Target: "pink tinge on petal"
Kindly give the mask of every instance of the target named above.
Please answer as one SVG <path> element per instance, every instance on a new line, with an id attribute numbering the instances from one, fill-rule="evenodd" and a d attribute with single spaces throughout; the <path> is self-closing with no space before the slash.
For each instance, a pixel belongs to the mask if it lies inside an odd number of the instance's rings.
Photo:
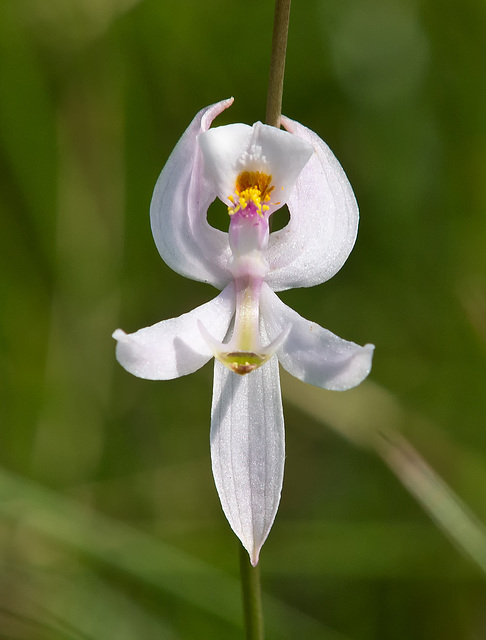
<path id="1" fill-rule="evenodd" d="M 358 226 L 359 212 L 352 188 L 340 164 L 330 149 L 316 134 L 299 123 L 282 116 L 282 124 L 290 133 L 313 146 L 314 153 L 299 175 L 287 201 L 291 219 L 286 227 L 270 235 L 268 248 L 265 254 L 270 266 L 270 272 L 266 280 L 275 291 L 316 285 L 329 279 L 342 267 L 354 245 Z"/>
<path id="2" fill-rule="evenodd" d="M 207 131 L 215 117 L 232 104 L 232 98 L 201 110 L 196 116 L 177 144 L 160 175 L 155 187 L 150 209 L 152 231 L 156 245 L 163 260 L 175 271 L 186 277 L 209 283 L 221 289 L 232 279 L 227 268 L 230 252 L 227 234 L 210 226 L 207 220 L 207 211 L 216 194 L 214 187 L 204 176 L 202 153 L 196 140 L 200 133 Z"/>
<path id="3" fill-rule="evenodd" d="M 241 209 L 230 217 L 229 240 L 233 256 L 240 256 L 254 252 L 263 250 L 268 243 L 269 231 L 268 215 L 259 215 L 253 204 L 249 204 L 245 209 Z"/>

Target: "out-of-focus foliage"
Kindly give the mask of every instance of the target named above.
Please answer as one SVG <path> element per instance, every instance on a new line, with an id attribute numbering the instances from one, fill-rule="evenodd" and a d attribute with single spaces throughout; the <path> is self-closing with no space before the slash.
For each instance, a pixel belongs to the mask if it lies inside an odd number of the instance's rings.
<path id="1" fill-rule="evenodd" d="M 188 378 L 161 383 L 136 380 L 116 365 L 111 331 L 120 326 L 129 331 L 188 310 L 215 295 L 211 288 L 173 274 L 158 256 L 150 234 L 148 208 L 155 179 L 179 137 L 199 108 L 234 94 L 236 103 L 220 120 L 253 122 L 264 117 L 273 9 L 272 2 L 207 0 L 3 0 L 0 4 L 0 416 L 0 637 L 28 640 L 242 638 L 236 544 L 220 509 L 211 475 L 208 441 L 212 370 L 210 365 Z M 486 636 L 485 574 L 457 551 L 373 450 L 357 447 L 371 415 L 376 415 L 376 384 L 387 399 L 380 420 L 398 416 L 402 433 L 482 521 L 486 520 L 486 86 L 484 80 L 486 9 L 482 0 L 301 0 L 292 7 L 283 112 L 313 129 L 328 142 L 346 169 L 361 206 L 361 227 L 356 247 L 342 271 L 326 285 L 282 294 L 294 308 L 346 338 L 377 345 L 371 385 L 365 386 L 353 414 L 354 395 L 333 396 L 331 413 L 295 401 L 291 380 L 286 382 L 287 466 L 282 505 L 261 557 L 269 639 L 320 638 L 327 640 L 466 640 Z M 349 441 L 327 427 L 342 429 Z"/>

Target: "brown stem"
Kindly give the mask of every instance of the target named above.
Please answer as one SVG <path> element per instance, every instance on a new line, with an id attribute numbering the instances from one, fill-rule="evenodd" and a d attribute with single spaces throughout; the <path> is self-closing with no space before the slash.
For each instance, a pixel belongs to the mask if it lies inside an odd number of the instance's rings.
<path id="1" fill-rule="evenodd" d="M 266 123 L 272 126 L 279 128 L 281 115 L 283 88 L 287 42 L 291 0 L 276 0 L 275 4 L 274 23 L 269 80 L 266 110 Z"/>

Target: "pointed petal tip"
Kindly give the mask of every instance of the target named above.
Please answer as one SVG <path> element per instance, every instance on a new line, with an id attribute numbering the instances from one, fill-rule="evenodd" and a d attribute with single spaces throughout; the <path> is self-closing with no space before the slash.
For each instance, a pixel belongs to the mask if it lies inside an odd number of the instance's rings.
<path id="1" fill-rule="evenodd" d="M 254 567 L 258 566 L 259 560 L 259 556 L 263 543 L 257 546 L 252 541 L 247 543 L 247 544 L 243 542 L 240 537 L 240 542 L 248 554 L 250 564 Z"/>
<path id="2" fill-rule="evenodd" d="M 250 558 L 250 562 L 253 567 L 256 567 L 259 561 L 259 559 L 260 547 L 259 549 L 255 549 L 252 554 L 249 554 Z"/>
<path id="3" fill-rule="evenodd" d="M 212 106 L 219 107 L 217 114 L 218 115 L 223 111 L 231 106 L 234 102 L 234 97 L 232 96 L 230 97 L 222 100 L 217 103 L 216 103 Z"/>
<path id="4" fill-rule="evenodd" d="M 118 341 L 123 340 L 127 335 L 122 329 L 118 329 L 113 332 L 112 337 L 113 338 Z"/>
<path id="5" fill-rule="evenodd" d="M 198 320 L 197 323 L 198 329 L 203 339 L 206 343 L 208 347 L 212 352 L 215 357 L 219 353 L 224 350 L 224 344 L 221 342 L 215 339 L 207 329 L 201 320 Z"/>
<path id="6" fill-rule="evenodd" d="M 233 104 L 235 98 L 231 97 L 230 98 L 222 100 L 207 107 L 201 111 L 202 115 L 201 120 L 201 132 L 207 131 L 210 127 L 214 119 Z"/>

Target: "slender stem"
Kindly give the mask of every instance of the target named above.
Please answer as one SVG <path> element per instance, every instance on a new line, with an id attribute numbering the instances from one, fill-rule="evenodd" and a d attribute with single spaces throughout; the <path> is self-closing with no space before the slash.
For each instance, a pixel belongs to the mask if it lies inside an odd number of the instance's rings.
<path id="1" fill-rule="evenodd" d="M 274 24 L 270 68 L 266 113 L 266 123 L 279 129 L 281 113 L 286 52 L 291 0 L 276 0 L 275 5 Z"/>
<path id="2" fill-rule="evenodd" d="M 246 640 L 264 640 L 264 635 L 263 616 L 261 600 L 261 594 L 259 564 L 254 568 L 250 563 L 248 554 L 244 547 L 240 544 L 240 568 L 242 587 L 245 626 L 246 632 Z"/>

